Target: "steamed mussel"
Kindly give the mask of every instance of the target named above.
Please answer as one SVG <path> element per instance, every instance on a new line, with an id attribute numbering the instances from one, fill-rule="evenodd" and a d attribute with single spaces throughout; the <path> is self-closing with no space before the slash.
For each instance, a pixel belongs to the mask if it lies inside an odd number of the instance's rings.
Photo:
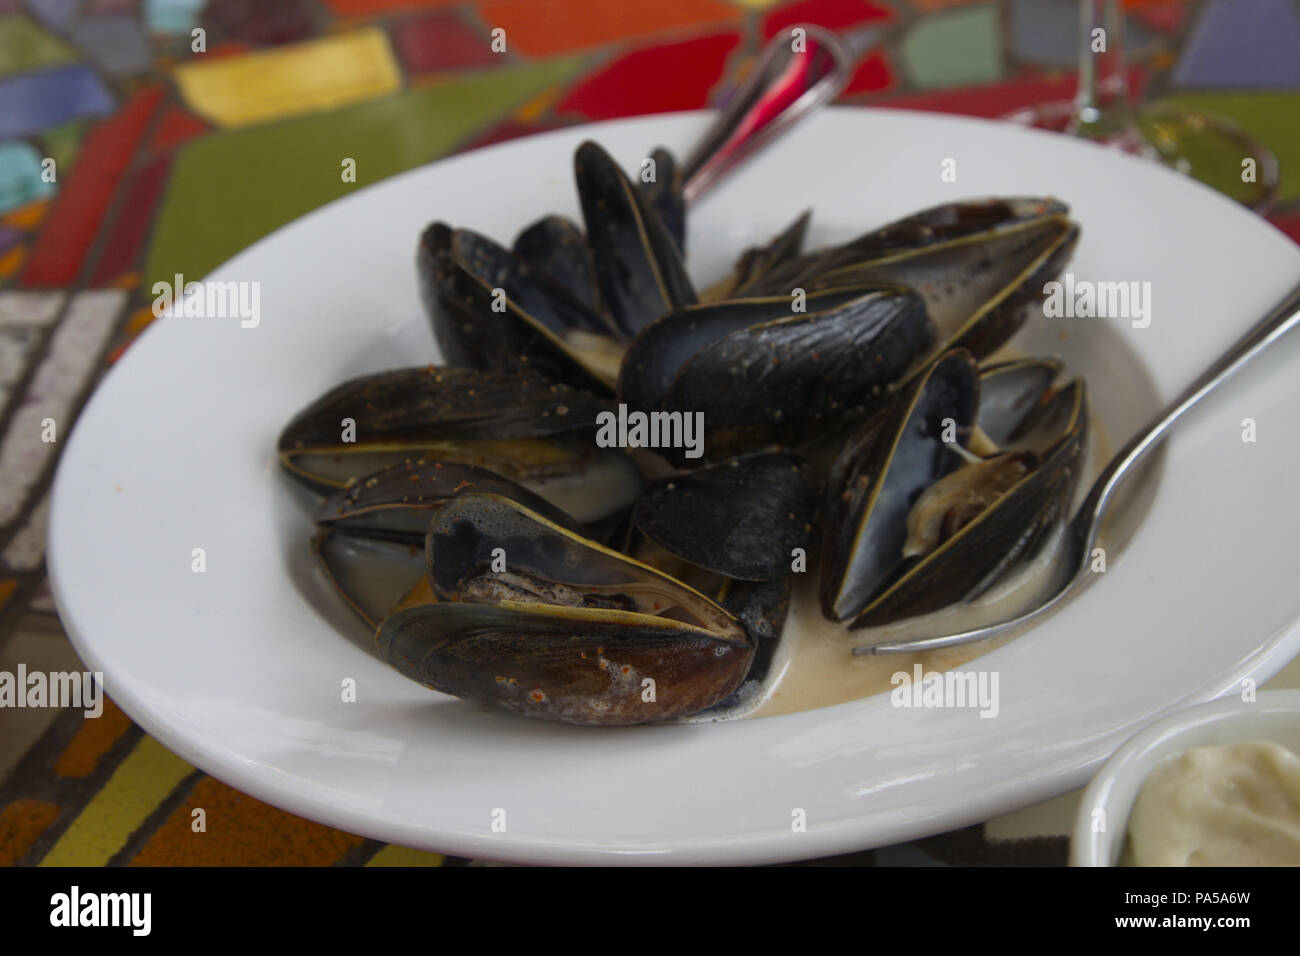
<path id="1" fill-rule="evenodd" d="M 536 718 L 595 725 L 717 719 L 751 714 L 773 687 L 795 580 L 813 574 L 824 615 L 849 630 L 882 626 L 975 601 L 1026 566 L 1060 529 L 1083 469 L 1088 428 L 1087 391 L 1053 359 L 995 357 L 1072 254 L 1080 230 L 1060 200 L 1028 197 L 957 202 L 927 209 L 830 248 L 804 250 L 810 213 L 742 253 L 729 275 L 698 292 L 686 270 L 687 224 L 680 169 L 663 148 L 646 158 L 638 182 L 594 142 L 578 148 L 574 168 L 582 221 L 550 214 L 523 228 L 508 247 L 466 228 L 435 221 L 418 239 L 416 261 L 421 297 L 446 366 L 396 369 L 346 381 L 300 411 L 280 435 L 280 461 L 286 472 L 320 496 L 312 546 L 327 580 L 375 637 L 379 655 L 397 670 L 435 690 Z M 702 415 L 702 455 L 632 439 L 610 447 L 607 424 L 637 416 L 652 427 Z"/>

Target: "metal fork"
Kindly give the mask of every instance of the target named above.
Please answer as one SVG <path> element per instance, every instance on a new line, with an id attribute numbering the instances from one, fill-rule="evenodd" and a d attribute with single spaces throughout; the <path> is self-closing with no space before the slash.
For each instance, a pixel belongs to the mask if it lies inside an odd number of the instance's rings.
<path id="1" fill-rule="evenodd" d="M 1300 323 L 1300 284 L 1295 288 L 1118 452 L 1096 479 L 1076 516 L 1070 522 L 1056 547 L 1060 550 L 1055 590 L 1038 606 L 1009 620 L 953 634 L 910 640 L 895 640 L 854 647 L 854 655 L 912 652 L 950 647 L 989 639 L 1018 629 L 1047 615 L 1079 592 L 1096 576 L 1090 571 L 1091 555 L 1099 536 L 1101 524 L 1116 488 L 1146 454 L 1158 445 L 1188 410 Z"/>

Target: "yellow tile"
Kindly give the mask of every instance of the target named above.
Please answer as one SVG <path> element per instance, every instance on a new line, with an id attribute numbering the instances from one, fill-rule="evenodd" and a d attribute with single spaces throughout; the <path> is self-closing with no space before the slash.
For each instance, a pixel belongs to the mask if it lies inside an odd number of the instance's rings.
<path id="1" fill-rule="evenodd" d="M 124 844 L 131 835 L 184 778 L 194 772 L 194 768 L 146 735 L 140 739 L 132 751 L 118 767 L 108 781 L 84 808 L 41 862 L 40 866 L 103 866 Z"/>
<path id="2" fill-rule="evenodd" d="M 45 199 L 32 202 L 11 211 L 0 217 L 0 222 L 13 227 L 24 230 L 30 230 L 40 224 L 49 208 L 50 200 Z"/>
<path id="3" fill-rule="evenodd" d="M 0 610 L 2 610 L 14 592 L 17 586 L 17 580 L 13 579 L 8 579 L 4 580 L 0 580 Z"/>
<path id="4" fill-rule="evenodd" d="M 367 862 L 365 866 L 378 867 L 437 867 L 443 865 L 443 856 L 436 853 L 420 851 L 392 845 L 388 845 L 379 851 Z"/>
<path id="5" fill-rule="evenodd" d="M 541 92 L 517 108 L 514 115 L 517 120 L 524 122 L 532 122 L 545 111 L 556 98 L 559 91 L 559 87 L 552 87 Z"/>
<path id="6" fill-rule="evenodd" d="M 125 329 L 126 335 L 132 338 L 137 335 L 155 319 L 155 317 L 152 307 L 143 307 L 134 312 L 128 322 Z"/>
<path id="7" fill-rule="evenodd" d="M 24 260 L 26 253 L 26 247 L 18 244 L 0 256 L 0 277 L 8 277 L 16 272 Z"/>
<path id="8" fill-rule="evenodd" d="M 370 28 L 263 52 L 208 61 L 188 62 L 175 68 L 174 75 L 183 98 L 193 111 L 221 126 L 236 127 L 340 107 L 394 93 L 401 87 L 400 73 L 383 30 Z"/>

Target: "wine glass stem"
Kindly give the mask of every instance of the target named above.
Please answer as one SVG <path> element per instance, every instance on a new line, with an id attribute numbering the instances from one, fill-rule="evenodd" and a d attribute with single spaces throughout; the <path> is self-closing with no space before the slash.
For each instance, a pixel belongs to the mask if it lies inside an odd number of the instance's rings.
<path id="1" fill-rule="evenodd" d="M 1132 124 L 1123 52 L 1123 17 L 1118 0 L 1080 0 L 1080 44 L 1078 89 L 1075 100 L 1075 115 L 1068 132 L 1090 139 L 1107 140 L 1128 132 Z"/>

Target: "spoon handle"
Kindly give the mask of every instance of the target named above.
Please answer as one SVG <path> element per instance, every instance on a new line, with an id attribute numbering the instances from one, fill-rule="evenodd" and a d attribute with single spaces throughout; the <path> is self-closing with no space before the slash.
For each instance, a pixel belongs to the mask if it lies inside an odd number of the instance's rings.
<path id="1" fill-rule="evenodd" d="M 1085 565 L 1098 536 L 1103 514 L 1108 506 L 1113 492 L 1130 469 L 1161 441 L 1177 421 L 1204 397 L 1229 379 L 1282 336 L 1300 323 L 1300 283 L 1274 307 L 1140 431 L 1115 455 L 1094 483 L 1074 521 L 1084 552 L 1081 559 Z"/>
<path id="2" fill-rule="evenodd" d="M 797 39 L 783 32 L 772 39 L 758 58 L 749 77 L 702 136 L 683 163 L 683 189 L 686 201 L 695 201 L 731 170 L 810 112 L 830 101 L 846 86 L 851 74 L 855 52 L 835 34 L 815 26 L 801 25 L 804 35 Z"/>

